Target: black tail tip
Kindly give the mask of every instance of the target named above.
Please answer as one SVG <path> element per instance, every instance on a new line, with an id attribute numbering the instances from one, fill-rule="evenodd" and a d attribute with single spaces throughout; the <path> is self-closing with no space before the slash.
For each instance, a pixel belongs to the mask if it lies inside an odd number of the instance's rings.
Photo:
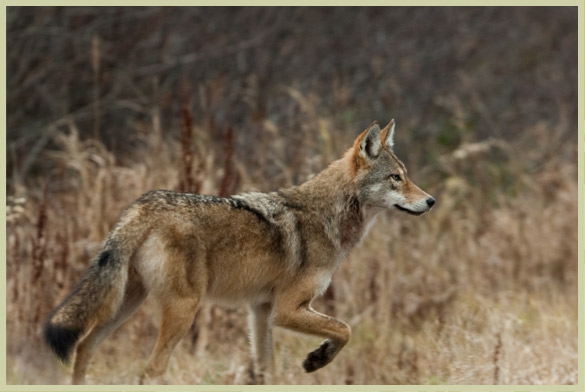
<path id="1" fill-rule="evenodd" d="M 51 324 L 51 322 L 47 322 L 44 329 L 44 336 L 45 340 L 60 360 L 65 363 L 69 363 L 71 358 L 71 354 L 74 347 L 80 336 L 80 330 L 68 328 L 58 325 Z"/>

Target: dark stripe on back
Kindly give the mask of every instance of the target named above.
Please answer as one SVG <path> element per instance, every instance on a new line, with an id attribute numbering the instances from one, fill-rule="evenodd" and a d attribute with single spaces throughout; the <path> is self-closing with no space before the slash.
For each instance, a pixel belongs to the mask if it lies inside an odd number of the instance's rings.
<path id="1" fill-rule="evenodd" d="M 232 198 L 231 196 L 227 198 L 222 198 L 224 202 L 225 200 L 232 208 L 244 210 L 248 211 L 252 213 L 260 220 L 270 224 L 271 223 L 261 212 L 247 204 L 244 200 Z"/>
<path id="2" fill-rule="evenodd" d="M 271 223 L 269 221 L 261 212 L 247 204 L 244 200 L 237 199 L 232 197 L 223 197 L 212 195 L 206 195 L 186 193 L 164 190 L 155 190 L 147 193 L 138 198 L 135 203 L 148 203 L 158 199 L 165 202 L 170 205 L 175 206 L 183 203 L 192 204 L 197 204 L 201 203 L 208 204 L 214 204 L 223 203 L 235 209 L 244 210 L 252 213 L 261 221 L 268 223 Z"/>
<path id="3" fill-rule="evenodd" d="M 192 204 L 197 204 L 201 203 L 208 204 L 216 204 L 223 203 L 235 209 L 244 210 L 254 214 L 260 221 L 270 224 L 269 219 L 260 211 L 247 204 L 245 200 L 243 200 L 231 197 L 223 197 L 212 195 L 206 195 L 186 193 L 164 190 L 158 190 L 154 191 L 151 191 L 138 198 L 135 203 L 143 204 L 144 203 L 149 203 L 158 199 L 167 203 L 167 205 L 176 206 L 183 203 Z M 156 206 L 160 208 L 160 204 Z"/>

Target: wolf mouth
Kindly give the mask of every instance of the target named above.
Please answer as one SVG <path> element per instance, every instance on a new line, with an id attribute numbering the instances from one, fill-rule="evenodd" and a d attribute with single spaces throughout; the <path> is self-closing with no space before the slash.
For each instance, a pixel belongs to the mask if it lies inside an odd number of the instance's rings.
<path id="1" fill-rule="evenodd" d="M 401 205 L 395 204 L 394 206 L 398 209 L 405 212 L 409 213 L 409 214 L 418 216 L 424 213 L 426 211 L 415 211 L 399 206 Z"/>

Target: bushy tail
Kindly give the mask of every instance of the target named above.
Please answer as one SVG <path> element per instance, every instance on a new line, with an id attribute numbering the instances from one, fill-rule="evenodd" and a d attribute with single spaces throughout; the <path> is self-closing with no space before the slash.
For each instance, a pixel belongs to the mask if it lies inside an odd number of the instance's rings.
<path id="1" fill-rule="evenodd" d="M 127 259 L 108 242 L 103 250 L 90 267 L 80 282 L 72 292 L 50 315 L 44 327 L 44 338 L 60 360 L 66 363 L 70 361 L 72 352 L 78 340 L 82 337 L 95 325 L 114 316 L 120 305 L 123 296 L 127 278 Z"/>

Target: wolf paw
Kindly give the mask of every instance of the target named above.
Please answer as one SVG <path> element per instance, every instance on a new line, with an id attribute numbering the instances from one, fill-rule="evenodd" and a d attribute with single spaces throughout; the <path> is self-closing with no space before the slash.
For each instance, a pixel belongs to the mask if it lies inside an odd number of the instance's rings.
<path id="1" fill-rule="evenodd" d="M 331 355 L 331 343 L 328 339 L 322 343 L 320 347 L 308 354 L 308 355 L 303 364 L 304 369 L 308 373 L 312 372 L 321 368 L 330 362 Z"/>

